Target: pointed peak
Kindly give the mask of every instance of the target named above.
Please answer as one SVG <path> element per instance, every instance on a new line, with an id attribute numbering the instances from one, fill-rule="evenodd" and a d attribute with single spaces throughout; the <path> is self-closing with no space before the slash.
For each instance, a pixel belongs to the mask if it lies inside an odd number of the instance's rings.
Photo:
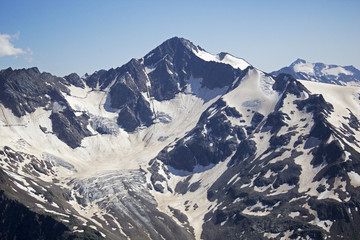
<path id="1" fill-rule="evenodd" d="M 90 75 L 87 73 L 85 73 L 82 77 L 81 75 L 81 79 L 85 79 L 89 77 Z"/>
<path id="2" fill-rule="evenodd" d="M 14 70 L 10 67 L 9 67 L 5 69 L 2 69 L 0 72 L 9 72 Z"/>
<path id="3" fill-rule="evenodd" d="M 175 36 L 176 37 L 173 37 L 165 41 L 164 43 L 169 42 L 180 43 L 184 45 L 192 45 L 191 41 L 188 40 L 184 38 Z"/>
<path id="4" fill-rule="evenodd" d="M 179 45 L 184 47 L 190 50 L 192 49 L 196 49 L 196 46 L 190 41 L 184 38 L 175 36 L 163 42 L 159 47 L 162 48 L 167 48 L 169 47 L 173 49 L 177 48 Z"/>
<path id="5" fill-rule="evenodd" d="M 307 63 L 307 61 L 303 59 L 299 58 L 298 59 L 294 61 L 291 65 L 292 66 L 298 64 L 303 64 Z"/>
<path id="6" fill-rule="evenodd" d="M 69 74 L 63 77 L 66 79 L 67 78 L 80 78 L 78 74 L 76 73 L 72 73 L 70 74 Z"/>
<path id="7" fill-rule="evenodd" d="M 84 84 L 81 79 L 79 75 L 75 73 L 72 73 L 64 77 L 67 81 L 77 87 L 79 87 L 84 88 Z"/>
<path id="8" fill-rule="evenodd" d="M 144 59 L 144 65 L 153 64 L 157 62 L 165 57 L 173 57 L 174 55 L 188 53 L 193 51 L 197 49 L 197 48 L 193 43 L 186 39 L 178 37 L 174 37 L 165 41 L 157 47 L 148 53 L 143 59 Z"/>
<path id="9" fill-rule="evenodd" d="M 20 70 L 25 71 L 28 73 L 35 74 L 41 74 L 40 70 L 36 67 L 32 67 L 27 69 L 24 68 Z"/>

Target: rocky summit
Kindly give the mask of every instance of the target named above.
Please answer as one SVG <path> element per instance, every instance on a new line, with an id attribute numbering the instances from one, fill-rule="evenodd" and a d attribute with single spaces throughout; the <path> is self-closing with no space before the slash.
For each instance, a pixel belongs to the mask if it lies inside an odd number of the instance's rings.
<path id="1" fill-rule="evenodd" d="M 0 239 L 241 239 L 359 239 L 360 207 L 360 89 L 356 84 L 359 71 L 354 68 L 322 64 L 311 64 L 299 59 L 289 67 L 269 74 L 257 69 L 246 61 L 227 53 L 211 54 L 183 38 L 174 37 L 166 41 L 140 59 L 132 59 L 124 65 L 115 69 L 103 70 L 81 77 L 74 73 L 60 78 L 34 68 L 14 70 L 10 68 L 0 71 L 0 226 Z"/>

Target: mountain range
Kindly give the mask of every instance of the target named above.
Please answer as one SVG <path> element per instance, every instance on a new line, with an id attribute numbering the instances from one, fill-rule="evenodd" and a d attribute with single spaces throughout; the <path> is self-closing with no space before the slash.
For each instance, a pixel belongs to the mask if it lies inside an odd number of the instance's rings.
<path id="1" fill-rule="evenodd" d="M 0 220 L 0 239 L 75 239 L 358 239 L 360 219 L 360 121 L 360 104 L 359 71 L 353 67 L 309 63 L 299 59 L 288 67 L 269 74 L 259 70 L 243 59 L 224 53 L 213 55 L 183 38 L 174 37 L 164 42 L 140 59 L 132 59 L 124 65 L 115 69 L 103 70 L 81 77 L 74 73 L 64 77 L 58 77 L 34 68 L 14 70 L 10 68 L 0 71 Z"/>
<path id="2" fill-rule="evenodd" d="M 298 59 L 289 66 L 273 72 L 271 74 L 276 76 L 281 73 L 289 74 L 298 79 L 332 84 L 346 86 L 352 85 L 353 86 L 359 86 L 360 76 L 360 71 L 353 66 L 342 66 L 331 64 L 332 65 L 321 63 L 311 63 L 302 59 Z"/>

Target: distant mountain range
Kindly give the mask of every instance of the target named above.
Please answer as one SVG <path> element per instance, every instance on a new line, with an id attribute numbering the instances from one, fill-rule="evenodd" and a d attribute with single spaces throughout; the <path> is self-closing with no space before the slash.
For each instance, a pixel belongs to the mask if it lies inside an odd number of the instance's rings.
<path id="1" fill-rule="evenodd" d="M 0 71 L 0 239 L 253 239 L 360 239 L 360 132 L 359 71 L 352 67 L 308 63 L 299 59 L 288 67 L 269 74 L 255 68 L 245 60 L 227 53 L 211 54 L 183 38 L 174 37 L 164 42 L 140 59 L 132 59 L 123 66 L 79 77 L 76 73 L 61 77 L 42 72 L 35 68 L 14 70 L 10 68 Z"/>
<path id="2" fill-rule="evenodd" d="M 276 76 L 282 73 L 289 74 L 296 78 L 296 79 L 327 83 L 339 85 L 347 85 L 360 86 L 360 71 L 352 66 L 348 66 L 330 65 L 322 63 L 311 63 L 301 59 L 298 59 L 289 66 L 273 72 L 271 74 Z"/>

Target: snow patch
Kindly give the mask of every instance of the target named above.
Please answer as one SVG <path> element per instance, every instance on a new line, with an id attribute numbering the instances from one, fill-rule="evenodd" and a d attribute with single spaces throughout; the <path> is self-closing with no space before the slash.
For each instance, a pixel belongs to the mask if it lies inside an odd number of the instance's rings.
<path id="1" fill-rule="evenodd" d="M 58 102 L 53 102 L 52 109 L 53 113 L 56 113 L 61 112 L 66 109 L 66 105 L 64 103 Z"/>
<path id="2" fill-rule="evenodd" d="M 271 193 L 266 196 L 272 196 L 286 193 L 297 186 L 293 185 L 290 185 L 286 183 L 281 185 L 277 188 L 275 190 L 271 191 Z"/>
<path id="3" fill-rule="evenodd" d="M 193 53 L 200 58 L 206 61 L 212 61 L 227 64 L 231 65 L 233 68 L 237 69 L 244 70 L 251 65 L 243 59 L 235 57 L 227 53 L 225 53 L 214 55 L 207 52 L 198 48 L 194 49 L 193 48 Z"/>
<path id="4" fill-rule="evenodd" d="M 57 215 L 62 216 L 68 218 L 71 216 L 61 213 L 51 210 L 45 209 L 45 212 Z"/>
<path id="5" fill-rule="evenodd" d="M 146 66 L 145 68 L 145 72 L 146 74 L 150 74 L 152 72 L 157 68 L 153 66 Z"/>
<path id="6" fill-rule="evenodd" d="M 315 65 L 311 63 L 305 62 L 306 63 L 302 62 L 297 64 L 293 67 L 295 71 L 296 72 L 300 72 L 305 73 L 309 75 L 313 75 L 313 76 L 315 75 L 314 68 Z"/>
<path id="7" fill-rule="evenodd" d="M 250 207 L 245 208 L 242 212 L 243 213 L 248 215 L 259 216 L 265 216 L 269 214 L 275 207 L 279 206 L 280 202 L 278 202 L 273 206 L 263 205 L 263 203 L 259 201 L 256 201 L 258 202 L 254 205 Z"/>
<path id="8" fill-rule="evenodd" d="M 249 115 L 249 118 L 246 118 L 246 125 L 250 125 L 250 121 L 253 114 L 248 112 L 248 109 L 259 112 L 265 116 L 272 112 L 276 105 L 280 97 L 277 92 L 272 90 L 271 85 L 274 80 L 270 77 L 266 77 L 264 73 L 260 71 L 255 69 L 251 69 L 236 88 L 224 95 L 223 100 L 231 107 L 235 107 L 238 112 L 245 116 Z"/>
<path id="9" fill-rule="evenodd" d="M 341 74 L 349 75 L 353 75 L 353 73 L 343 68 L 344 67 L 336 66 L 337 67 L 326 66 L 325 68 L 321 70 L 321 73 L 325 75 L 329 75 L 338 76 Z"/>
<path id="10" fill-rule="evenodd" d="M 360 175 L 357 173 L 353 171 L 352 171 L 348 173 L 350 180 L 351 185 L 353 185 L 355 187 L 359 187 L 360 185 Z"/>
<path id="11" fill-rule="evenodd" d="M 316 211 L 312 209 L 311 208 L 308 204 L 309 203 L 307 203 L 303 205 L 304 208 L 308 210 L 310 214 L 311 214 L 316 218 L 310 222 L 312 224 L 320 227 L 324 229 L 325 231 L 330 232 L 330 229 L 333 223 L 332 221 L 328 220 L 320 220 Z"/>
<path id="12" fill-rule="evenodd" d="M 289 237 L 293 234 L 294 230 L 288 230 L 282 234 L 284 234 L 284 236 L 279 239 L 281 240 L 287 240 L 291 238 Z"/>
<path id="13" fill-rule="evenodd" d="M 264 237 L 268 238 L 269 239 L 275 239 L 281 234 L 279 233 L 264 233 Z"/>
<path id="14" fill-rule="evenodd" d="M 300 216 L 300 212 L 296 211 L 297 212 L 292 212 L 289 214 L 288 215 L 289 217 L 294 218 L 298 216 Z"/>

